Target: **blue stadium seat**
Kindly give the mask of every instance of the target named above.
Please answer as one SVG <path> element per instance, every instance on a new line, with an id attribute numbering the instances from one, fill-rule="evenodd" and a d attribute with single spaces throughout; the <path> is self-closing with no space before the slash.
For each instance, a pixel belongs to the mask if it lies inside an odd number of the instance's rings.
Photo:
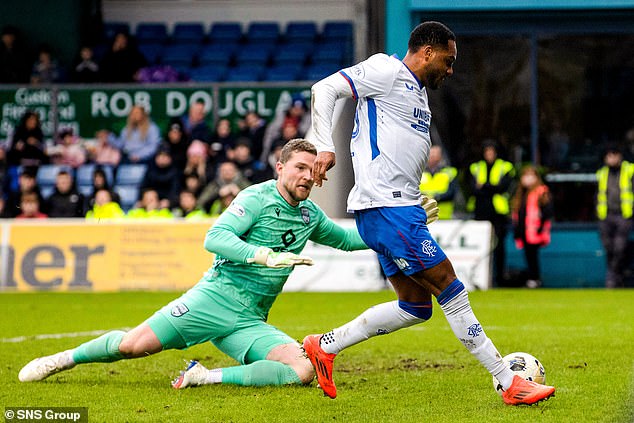
<path id="1" fill-rule="evenodd" d="M 340 41 L 351 42 L 353 39 L 353 26 L 352 22 L 348 21 L 327 21 L 324 25 L 321 35 L 322 39 L 327 42 L 332 41 Z"/>
<path id="2" fill-rule="evenodd" d="M 237 43 L 241 41 L 243 35 L 241 23 L 237 22 L 217 22 L 212 24 L 211 29 L 209 34 L 209 38 L 210 42 L 230 42 Z"/>
<path id="3" fill-rule="evenodd" d="M 126 212 L 130 210 L 134 205 L 139 198 L 140 190 L 138 186 L 128 185 L 115 185 L 113 189 L 120 197 L 120 204 L 122 209 Z"/>
<path id="4" fill-rule="evenodd" d="M 47 185 L 45 186 L 41 186 L 40 189 L 40 193 L 44 199 L 48 199 L 54 192 L 55 190 L 55 186 Z"/>
<path id="5" fill-rule="evenodd" d="M 344 46 L 339 43 L 327 43 L 325 44 L 321 44 L 317 46 L 314 52 L 311 56 L 311 60 L 313 64 L 325 64 L 337 66 L 342 66 L 345 53 Z"/>
<path id="6" fill-rule="evenodd" d="M 287 42 L 294 41 L 308 41 L 312 42 L 316 37 L 318 32 L 316 23 L 311 21 L 292 21 L 287 24 L 285 34 L 285 38 Z"/>
<path id="7" fill-rule="evenodd" d="M 117 33 L 121 33 L 130 34 L 130 27 L 128 23 L 124 22 L 104 22 L 103 27 L 103 36 L 105 40 L 111 41 Z"/>
<path id="8" fill-rule="evenodd" d="M 220 65 L 204 65 L 197 68 L 192 68 L 189 75 L 192 80 L 198 82 L 219 82 L 224 81 L 225 77 L 227 73 L 227 67 Z"/>
<path id="9" fill-rule="evenodd" d="M 227 66 L 232 62 L 235 52 L 238 48 L 237 44 L 212 44 L 203 47 L 199 52 L 198 59 L 200 65 L 223 65 Z"/>
<path id="10" fill-rule="evenodd" d="M 174 25 L 174 27 L 171 38 L 173 43 L 193 42 L 200 43 L 204 42 L 205 38 L 205 32 L 203 24 L 199 22 L 179 22 Z"/>
<path id="11" fill-rule="evenodd" d="M 77 188 L 78 192 L 84 196 L 84 197 L 88 197 L 92 196 L 93 192 L 93 188 L 92 185 L 78 185 Z"/>
<path id="12" fill-rule="evenodd" d="M 239 66 L 242 65 L 252 64 L 259 65 L 265 65 L 269 62 L 271 55 L 271 51 L 274 47 L 273 45 L 265 44 L 247 44 L 238 51 L 236 55 L 236 61 Z"/>
<path id="13" fill-rule="evenodd" d="M 122 164 L 118 166 L 115 177 L 115 185 L 126 185 L 139 186 L 143 180 L 147 169 L 147 165 L 143 164 Z"/>
<path id="14" fill-rule="evenodd" d="M 324 78 L 338 71 L 339 68 L 330 64 L 315 64 L 307 67 L 302 75 L 299 79 L 310 81 L 316 81 Z"/>
<path id="15" fill-rule="evenodd" d="M 149 64 L 152 65 L 159 63 L 163 52 L 165 48 L 162 44 L 156 43 L 143 43 L 138 46 L 139 50 L 144 56 Z"/>
<path id="16" fill-rule="evenodd" d="M 290 65 L 290 66 L 281 65 L 267 68 L 263 77 L 263 81 L 275 82 L 284 81 L 293 81 L 297 80 L 299 75 L 300 75 L 301 67 L 295 66 Z"/>
<path id="17" fill-rule="evenodd" d="M 164 23 L 158 23 L 142 22 L 137 25 L 135 35 L 136 38 L 139 43 L 155 43 L 164 44 L 168 40 L 167 25 Z"/>
<path id="18" fill-rule="evenodd" d="M 162 55 L 161 63 L 175 67 L 184 65 L 189 66 L 193 64 L 198 53 L 199 46 L 196 44 L 183 44 L 179 45 L 171 45 L 165 48 Z"/>
<path id="19" fill-rule="evenodd" d="M 252 41 L 258 41 L 269 40 L 275 42 L 279 39 L 280 35 L 280 27 L 278 22 L 251 22 L 248 27 L 246 35 L 247 40 Z"/>
<path id="20" fill-rule="evenodd" d="M 307 46 L 309 45 L 295 44 L 289 44 L 291 45 L 281 46 L 274 54 L 273 61 L 276 65 L 295 64 L 303 65 L 307 60 L 308 57 L 311 50 Z"/>
<path id="21" fill-rule="evenodd" d="M 107 183 L 110 187 L 114 182 L 114 172 L 112 166 L 94 164 L 93 162 L 89 164 L 85 164 L 81 166 L 76 169 L 76 183 L 79 187 L 84 186 L 92 186 L 93 182 L 93 174 L 97 168 L 101 168 L 104 172 L 106 176 Z"/>
<path id="22" fill-rule="evenodd" d="M 264 70 L 264 66 L 250 65 L 248 66 L 237 67 L 229 69 L 225 80 L 229 82 L 236 82 L 259 81 L 262 77 Z"/>
<path id="23" fill-rule="evenodd" d="M 14 193 L 19 191 L 19 182 L 18 184 L 19 176 L 23 170 L 22 166 L 14 166 L 16 165 L 7 167 L 6 180 L 6 186 L 2 188 L 6 189 L 5 194 L 12 192 Z"/>
<path id="24" fill-rule="evenodd" d="M 44 165 L 40 165 L 37 171 L 36 180 L 38 185 L 42 188 L 53 186 L 54 188 L 57 174 L 62 170 L 67 170 L 71 175 L 75 176 L 72 168 L 66 165 L 46 164 Z"/>

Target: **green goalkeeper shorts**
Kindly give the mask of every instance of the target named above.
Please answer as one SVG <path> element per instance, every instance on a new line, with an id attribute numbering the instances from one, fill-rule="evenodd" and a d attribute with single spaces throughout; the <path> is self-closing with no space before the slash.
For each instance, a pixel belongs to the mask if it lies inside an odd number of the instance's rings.
<path id="1" fill-rule="evenodd" d="M 210 341 L 220 350 L 240 363 L 245 364 L 265 359 L 269 352 L 277 346 L 297 342 L 289 336 L 251 312 L 232 298 L 205 287 L 208 284 L 199 284 L 158 311 L 146 321 L 158 338 L 164 349 L 182 349 Z"/>

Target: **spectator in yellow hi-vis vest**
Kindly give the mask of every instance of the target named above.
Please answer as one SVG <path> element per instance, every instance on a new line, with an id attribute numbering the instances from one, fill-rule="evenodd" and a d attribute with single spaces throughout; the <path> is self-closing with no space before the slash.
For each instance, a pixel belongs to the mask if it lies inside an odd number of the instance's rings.
<path id="1" fill-rule="evenodd" d="M 449 219 L 453 218 L 454 201 L 457 191 L 457 183 L 456 179 L 457 173 L 457 169 L 453 167 L 443 165 L 443 150 L 441 146 L 437 145 L 433 145 L 430 149 L 427 166 L 422 175 L 420 186 L 421 193 L 433 198 L 437 201 L 439 209 L 439 219 Z"/>
<path id="2" fill-rule="evenodd" d="M 152 219 L 173 218 L 171 211 L 167 208 L 161 208 L 159 196 L 156 190 L 150 188 L 146 188 L 142 192 L 140 201 L 137 206 L 127 212 L 127 218 L 138 219 Z"/>
<path id="3" fill-rule="evenodd" d="M 597 216 L 599 220 L 599 230 L 602 243 L 605 249 L 607 257 L 606 288 L 623 287 L 623 277 L 628 240 L 632 225 L 632 219 L 634 203 L 633 187 L 634 171 L 634 164 L 624 161 L 621 150 L 616 146 L 612 145 L 607 148 L 604 155 L 604 166 L 597 171 L 598 192 L 597 197 Z"/>
<path id="4" fill-rule="evenodd" d="M 93 207 L 87 212 L 86 217 L 87 220 L 112 219 L 125 218 L 125 213 L 121 208 L 119 204 L 113 201 L 111 192 L 105 188 L 101 188 L 96 191 L 94 198 L 95 201 Z"/>
<path id="5" fill-rule="evenodd" d="M 497 144 L 491 141 L 486 141 L 483 145 L 483 160 L 471 164 L 469 169 L 471 190 L 473 195 L 469 200 L 467 207 L 469 211 L 473 211 L 475 220 L 486 220 L 492 223 L 495 235 L 494 262 L 494 271 L 493 280 L 495 285 L 500 286 L 504 285 L 506 281 L 504 274 L 505 268 L 505 254 L 504 241 L 506 237 L 510 211 L 509 202 L 509 193 L 511 184 L 515 176 L 515 171 L 512 163 L 499 158 Z"/>

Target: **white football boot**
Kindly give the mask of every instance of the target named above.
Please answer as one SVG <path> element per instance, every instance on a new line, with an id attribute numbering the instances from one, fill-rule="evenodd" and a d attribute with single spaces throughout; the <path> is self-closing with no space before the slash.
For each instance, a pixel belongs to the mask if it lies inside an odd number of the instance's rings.
<path id="1" fill-rule="evenodd" d="M 182 389 L 187 387 L 203 385 L 209 383 L 208 380 L 209 370 L 197 361 L 192 359 L 185 370 L 180 372 L 180 374 L 172 383 L 172 387 L 176 389 Z"/>
<path id="2" fill-rule="evenodd" d="M 31 361 L 20 370 L 18 377 L 21 382 L 30 382 L 42 380 L 56 373 L 72 368 L 76 365 L 72 359 L 72 350 L 67 350 L 53 355 L 37 358 Z"/>

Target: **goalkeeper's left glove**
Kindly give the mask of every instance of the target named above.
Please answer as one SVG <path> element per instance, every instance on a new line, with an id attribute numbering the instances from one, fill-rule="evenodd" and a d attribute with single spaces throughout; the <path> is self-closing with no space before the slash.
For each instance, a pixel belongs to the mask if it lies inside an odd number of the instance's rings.
<path id="1" fill-rule="evenodd" d="M 288 252 L 275 252 L 271 249 L 267 247 L 259 247 L 256 251 L 254 257 L 247 259 L 247 263 L 256 263 L 271 268 L 284 268 L 291 267 L 295 265 L 313 265 L 313 261 L 310 257 L 302 256 Z"/>
<path id="2" fill-rule="evenodd" d="M 426 224 L 428 225 L 438 220 L 439 216 L 439 208 L 436 200 L 430 197 L 423 195 L 421 199 L 421 205 L 425 210 L 427 215 L 427 219 Z"/>

